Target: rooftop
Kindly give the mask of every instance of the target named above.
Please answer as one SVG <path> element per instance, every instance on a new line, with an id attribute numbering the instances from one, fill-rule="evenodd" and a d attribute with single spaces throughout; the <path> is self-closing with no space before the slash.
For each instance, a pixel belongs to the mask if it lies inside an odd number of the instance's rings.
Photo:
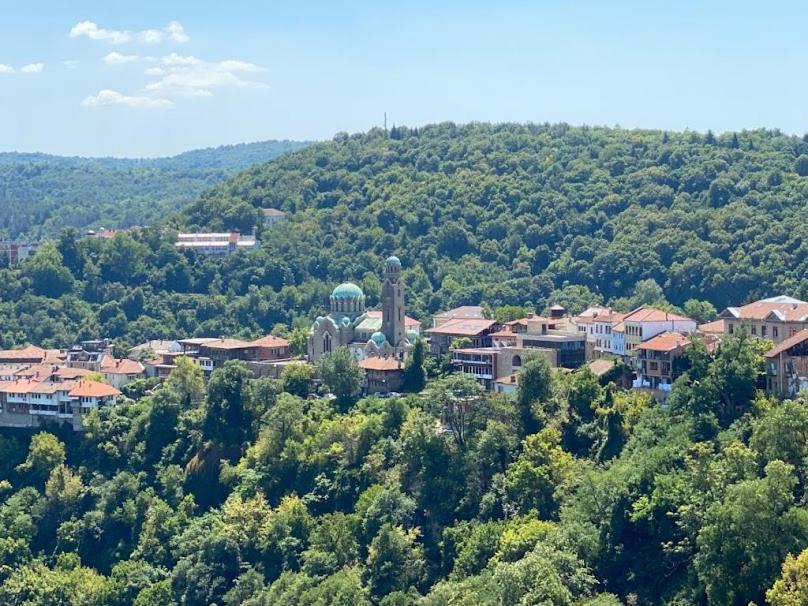
<path id="1" fill-rule="evenodd" d="M 285 347 L 289 345 L 289 341 L 285 339 L 271 335 L 266 336 L 256 340 L 251 343 L 253 346 L 264 347 Z"/>
<path id="2" fill-rule="evenodd" d="M 483 308 L 480 306 L 460 306 L 460 307 L 437 313 L 436 316 L 444 318 L 455 319 L 480 319 L 484 318 Z"/>
<path id="3" fill-rule="evenodd" d="M 286 213 L 278 209 L 272 208 L 265 208 L 261 210 L 265 217 L 282 217 L 286 215 Z"/>
<path id="4" fill-rule="evenodd" d="M 674 321 L 693 322 L 690 318 L 655 308 L 643 306 L 634 310 L 623 318 L 623 322 L 635 322 L 639 323 L 646 322 L 661 322 Z"/>
<path id="5" fill-rule="evenodd" d="M 427 332 L 433 334 L 438 334 L 462 336 L 475 336 L 491 328 L 497 324 L 496 320 L 490 320 L 482 318 L 456 318 L 445 321 L 446 322 L 436 327 L 428 329 Z"/>
<path id="6" fill-rule="evenodd" d="M 808 340 L 808 329 L 803 329 L 777 345 L 765 353 L 765 357 L 774 357 L 796 345 Z"/>
<path id="7" fill-rule="evenodd" d="M 724 321 L 720 319 L 708 323 L 702 324 L 697 327 L 699 331 L 703 333 L 714 334 L 724 334 Z"/>
<path id="8" fill-rule="evenodd" d="M 664 332 L 638 345 L 636 349 L 644 350 L 666 352 L 674 350 L 682 346 L 688 345 L 690 341 L 686 336 L 675 332 Z"/>
<path id="9" fill-rule="evenodd" d="M 358 364 L 363 370 L 390 371 L 401 370 L 403 367 L 400 360 L 389 357 L 370 357 L 359 361 Z"/>
<path id="10" fill-rule="evenodd" d="M 808 303 L 788 296 L 779 296 L 754 302 L 738 307 L 727 307 L 719 316 L 723 318 L 730 318 L 754 320 L 760 320 L 769 319 L 777 321 L 808 321 Z"/>
<path id="11" fill-rule="evenodd" d="M 84 380 L 79 382 L 68 394 L 72 397 L 111 397 L 120 395 L 121 392 L 115 388 L 109 385 L 95 381 Z"/>

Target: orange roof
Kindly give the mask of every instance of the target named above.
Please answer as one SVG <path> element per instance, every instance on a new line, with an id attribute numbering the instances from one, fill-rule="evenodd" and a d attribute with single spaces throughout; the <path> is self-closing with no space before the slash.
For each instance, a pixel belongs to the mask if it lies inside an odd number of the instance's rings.
<path id="1" fill-rule="evenodd" d="M 688 321 L 693 322 L 690 318 L 651 307 L 647 307 L 643 306 L 634 310 L 623 318 L 623 322 L 654 322 L 677 321 Z"/>
<path id="2" fill-rule="evenodd" d="M 671 351 L 681 346 L 689 345 L 690 341 L 688 338 L 680 333 L 670 332 L 664 332 L 638 345 L 637 349 L 666 352 Z"/>
<path id="3" fill-rule="evenodd" d="M 202 344 L 204 347 L 214 349 L 224 349 L 228 350 L 235 349 L 242 349 L 252 347 L 254 344 L 237 339 L 225 338 L 227 339 L 221 339 Z"/>
<path id="4" fill-rule="evenodd" d="M 73 389 L 68 393 L 72 397 L 107 397 L 118 396 L 121 392 L 112 386 L 96 381 L 85 380 L 79 381 Z"/>
<path id="5" fill-rule="evenodd" d="M 601 358 L 603 359 L 597 359 L 589 362 L 587 366 L 592 373 L 599 377 L 603 375 L 607 372 L 614 368 L 615 364 L 615 360 L 611 359 Z"/>
<path id="6" fill-rule="evenodd" d="M 508 330 L 504 330 L 489 334 L 493 338 L 509 338 L 516 339 L 518 335 L 526 333 L 518 333 Z"/>
<path id="7" fill-rule="evenodd" d="M 602 306 L 593 306 L 588 308 L 582 312 L 577 317 L 577 319 L 582 320 L 592 319 L 598 316 L 611 313 L 612 312 L 611 308 Z"/>
<path id="8" fill-rule="evenodd" d="M 123 375 L 140 374 L 144 373 L 144 366 L 138 361 L 125 358 L 121 359 L 116 359 L 110 356 L 106 356 L 103 361 L 100 369 L 102 373 L 111 374 L 119 374 Z"/>
<path id="9" fill-rule="evenodd" d="M 388 371 L 392 371 L 401 370 L 403 367 L 400 361 L 394 358 L 388 357 L 371 357 L 358 361 L 359 367 L 365 370 Z"/>
<path id="10" fill-rule="evenodd" d="M 42 348 L 33 345 L 29 345 L 21 349 L 7 350 L 0 351 L 0 359 L 9 361 L 20 360 L 43 360 L 49 352 Z"/>
<path id="11" fill-rule="evenodd" d="M 252 345 L 260 347 L 285 347 L 289 346 L 289 341 L 285 339 L 271 335 L 266 336 L 252 342 Z"/>
<path id="12" fill-rule="evenodd" d="M 404 324 L 405 322 L 405 328 L 417 328 L 421 326 L 421 322 L 415 319 L 405 315 Z M 382 318 L 383 312 L 380 310 L 372 310 L 366 312 L 367 317 L 372 318 Z"/>
<path id="13" fill-rule="evenodd" d="M 465 336 L 475 336 L 491 328 L 497 324 L 496 320 L 491 320 L 480 318 L 456 318 L 445 322 L 437 327 L 427 329 L 426 333 Z"/>
<path id="14" fill-rule="evenodd" d="M 773 357 L 802 342 L 808 340 L 808 329 L 803 329 L 774 347 L 765 353 L 765 357 Z"/>
<path id="15" fill-rule="evenodd" d="M 39 383 L 38 381 L 27 379 L 18 379 L 18 380 L 2 384 L 0 391 L 7 393 L 14 393 L 23 394 L 31 392 Z"/>
<path id="16" fill-rule="evenodd" d="M 712 322 L 706 323 L 697 326 L 698 330 L 704 333 L 717 334 L 724 334 L 724 321 L 720 319 Z"/>
<path id="17" fill-rule="evenodd" d="M 518 385 L 518 376 L 519 375 L 515 374 L 508 375 L 502 376 L 496 379 L 494 383 L 505 384 L 509 384 Z"/>
<path id="18" fill-rule="evenodd" d="M 808 321 L 808 302 L 802 301 L 788 297 L 774 297 L 769 299 L 760 300 L 740 307 L 728 307 L 720 316 L 725 317 L 755 320 L 763 320 L 772 316 L 776 319 L 783 321 Z"/>

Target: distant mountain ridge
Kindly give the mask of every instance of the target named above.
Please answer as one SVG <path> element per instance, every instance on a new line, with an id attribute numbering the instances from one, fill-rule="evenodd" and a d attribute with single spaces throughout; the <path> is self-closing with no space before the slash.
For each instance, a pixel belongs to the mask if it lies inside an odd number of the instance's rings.
<path id="1" fill-rule="evenodd" d="M 0 238 L 39 238 L 55 234 L 67 225 L 82 229 L 94 227 L 122 227 L 152 223 L 192 201 L 204 190 L 255 164 L 268 162 L 283 154 L 296 151 L 307 146 L 309 142 L 272 140 L 188 151 L 174 156 L 159 158 L 68 157 L 37 153 L 0 152 L 0 206 L 5 210 L 0 216 Z"/>

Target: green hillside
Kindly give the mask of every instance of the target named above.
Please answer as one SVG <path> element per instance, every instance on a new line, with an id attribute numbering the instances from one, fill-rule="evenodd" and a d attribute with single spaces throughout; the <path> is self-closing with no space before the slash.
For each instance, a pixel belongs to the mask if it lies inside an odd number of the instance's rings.
<path id="1" fill-rule="evenodd" d="M 627 295 L 639 280 L 654 279 L 672 304 L 681 304 L 690 298 L 707 299 L 719 307 L 755 296 L 784 292 L 808 298 L 808 177 L 808 142 L 773 131 L 753 131 L 721 136 L 549 125 L 442 124 L 418 129 L 394 128 L 386 138 L 380 130 L 315 145 L 300 153 L 249 170 L 207 192 L 183 214 L 188 225 L 247 227 L 245 206 L 276 206 L 295 213 L 293 226 L 264 242 L 272 257 L 300 277 L 334 281 L 375 271 L 384 255 L 396 250 L 407 268 L 415 268 L 420 309 L 433 311 L 440 306 L 484 301 L 492 305 L 546 301 L 552 291 L 567 284 L 584 285 L 604 300 Z"/>
<path id="2" fill-rule="evenodd" d="M 64 227 L 120 227 L 149 224 L 195 199 L 202 191 L 253 164 L 266 162 L 286 152 L 303 148 L 307 143 L 287 141 L 268 141 L 192 151 L 168 158 L 147 159 L 85 158 L 51 156 L 43 154 L 0 153 L 0 205 L 4 210 L 0 219 L 0 237 L 40 237 L 55 234 Z"/>

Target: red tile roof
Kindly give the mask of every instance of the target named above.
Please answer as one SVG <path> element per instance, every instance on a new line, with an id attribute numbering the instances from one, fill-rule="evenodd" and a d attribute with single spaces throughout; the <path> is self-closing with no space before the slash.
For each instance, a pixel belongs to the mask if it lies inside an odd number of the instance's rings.
<path id="1" fill-rule="evenodd" d="M 678 321 L 694 321 L 689 318 L 676 314 L 651 307 L 647 307 L 643 306 L 634 310 L 623 318 L 623 322 L 655 322 Z"/>
<path id="2" fill-rule="evenodd" d="M 759 320 L 763 320 L 772 315 L 782 321 L 808 321 L 808 303 L 794 299 L 787 299 L 786 301 L 766 300 L 761 300 L 739 307 L 730 307 L 721 313 L 722 317 L 734 317 L 740 319 Z"/>
<path id="3" fill-rule="evenodd" d="M 69 393 L 70 397 L 111 397 L 120 395 L 120 391 L 109 385 L 96 381 L 84 380 L 78 382 L 74 388 Z"/>
<path id="4" fill-rule="evenodd" d="M 690 341 L 688 338 L 680 333 L 670 332 L 665 332 L 654 337 L 638 345 L 636 349 L 665 352 L 673 350 L 681 346 L 689 345 Z"/>
<path id="5" fill-rule="evenodd" d="M 712 322 L 706 323 L 697 326 L 698 330 L 704 333 L 717 334 L 724 334 L 724 321 L 719 319 Z"/>
<path id="6" fill-rule="evenodd" d="M 808 329 L 804 329 L 781 342 L 765 353 L 765 357 L 772 357 L 776 356 L 790 348 L 807 340 L 808 340 Z"/>
<path id="7" fill-rule="evenodd" d="M 260 347 L 285 347 L 289 346 L 289 341 L 285 339 L 271 335 L 267 335 L 252 342 L 252 345 Z"/>
<path id="8" fill-rule="evenodd" d="M 36 360 L 40 361 L 44 359 L 48 353 L 48 351 L 42 348 L 33 345 L 29 345 L 21 349 L 7 350 L 0 350 L 0 359 L 5 361 L 28 360 Z"/>
<path id="9" fill-rule="evenodd" d="M 142 374 L 144 371 L 144 367 L 139 361 L 123 358 L 125 359 L 116 359 L 110 356 L 106 356 L 103 361 L 101 367 L 101 373 L 127 375 Z"/>
<path id="10" fill-rule="evenodd" d="M 365 370 L 386 371 L 395 371 L 403 369 L 402 363 L 397 359 L 389 357 L 371 357 L 358 361 L 359 367 Z"/>

